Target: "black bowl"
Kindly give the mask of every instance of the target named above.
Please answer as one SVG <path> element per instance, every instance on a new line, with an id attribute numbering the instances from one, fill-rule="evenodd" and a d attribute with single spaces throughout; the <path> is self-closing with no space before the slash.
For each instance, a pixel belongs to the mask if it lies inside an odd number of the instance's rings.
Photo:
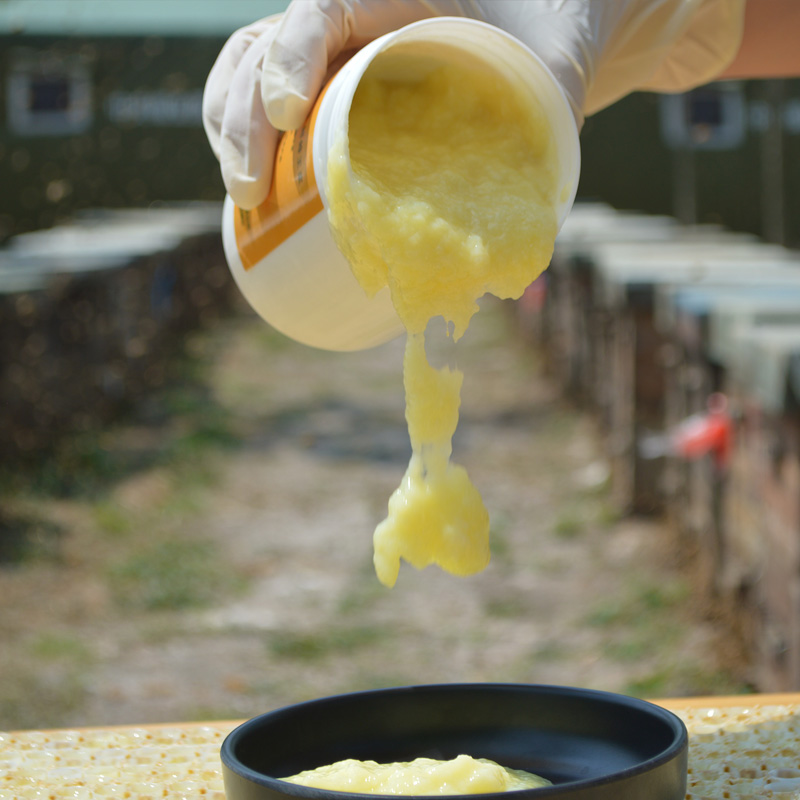
<path id="1" fill-rule="evenodd" d="M 498 684 L 446 684 L 395 688 L 340 695 L 290 706 L 250 719 L 231 732 L 222 745 L 221 758 L 227 800 L 345 800 L 366 795 L 315 789 L 278 780 L 282 777 L 347 758 L 384 762 L 407 761 L 421 756 L 446 759 L 462 754 L 491 759 L 507 767 L 523 769 L 551 780 L 554 786 L 515 792 L 515 799 L 559 797 L 574 800 L 684 800 L 686 787 L 688 738 L 684 724 L 673 713 L 647 702 L 607 692 L 553 686 Z"/>

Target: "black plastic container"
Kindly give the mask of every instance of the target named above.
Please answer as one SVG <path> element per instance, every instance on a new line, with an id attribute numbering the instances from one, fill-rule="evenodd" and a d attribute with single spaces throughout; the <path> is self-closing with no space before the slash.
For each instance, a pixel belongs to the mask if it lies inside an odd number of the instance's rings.
<path id="1" fill-rule="evenodd" d="M 446 684 L 394 688 L 341 695 L 294 705 L 255 717 L 233 730 L 222 744 L 221 755 L 227 800 L 363 799 L 365 795 L 309 788 L 278 780 L 301 771 L 348 758 L 385 762 L 406 761 L 419 757 L 449 759 L 463 753 L 538 774 L 553 782 L 553 786 L 514 792 L 515 799 L 555 797 L 576 800 L 683 800 L 686 791 L 688 736 L 682 721 L 671 712 L 647 702 L 607 692 L 553 686 L 500 684 Z"/>

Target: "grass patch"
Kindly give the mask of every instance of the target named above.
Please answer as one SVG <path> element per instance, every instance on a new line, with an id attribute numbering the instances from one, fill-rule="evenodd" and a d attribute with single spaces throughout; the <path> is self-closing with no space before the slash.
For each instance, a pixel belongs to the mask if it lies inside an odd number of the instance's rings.
<path id="1" fill-rule="evenodd" d="M 79 638 L 68 633 L 50 632 L 41 632 L 30 644 L 30 652 L 33 657 L 42 661 L 69 662 L 76 665 L 86 665 L 91 659 L 91 652 L 84 642 Z"/>
<path id="2" fill-rule="evenodd" d="M 670 612 L 686 603 L 690 596 L 690 590 L 685 580 L 677 579 L 669 582 L 657 584 L 636 581 L 619 595 L 597 605 L 587 617 L 586 621 L 590 626 L 599 627 L 644 624 L 649 624 L 654 613 Z"/>
<path id="3" fill-rule="evenodd" d="M 683 632 L 683 627 L 679 620 L 673 619 L 671 615 L 655 615 L 644 617 L 637 622 L 622 626 L 619 630 L 619 638 L 606 641 L 603 645 L 603 651 L 605 655 L 618 661 L 630 662 L 639 661 L 652 655 L 668 652 L 678 646 Z"/>
<path id="4" fill-rule="evenodd" d="M 37 513 L 28 510 L 10 514 L 0 513 L 0 564 L 19 564 L 37 561 L 59 561 L 61 557 L 61 538 L 64 530 L 58 525 L 48 520 L 40 518 Z"/>
<path id="5" fill-rule="evenodd" d="M 538 662 L 546 663 L 547 662 L 557 662 L 567 659 L 570 653 L 570 649 L 564 642 L 557 640 L 550 640 L 542 643 L 534 650 L 531 657 L 534 664 Z"/>
<path id="6" fill-rule="evenodd" d="M 567 511 L 563 511 L 556 520 L 553 527 L 553 532 L 558 538 L 567 539 L 577 538 L 585 529 L 585 522 L 581 517 L 573 512 Z"/>
<path id="7" fill-rule="evenodd" d="M 601 646 L 604 658 L 626 664 L 645 661 L 668 665 L 681 640 L 686 608 L 690 598 L 689 588 L 683 580 L 678 579 L 656 585 L 637 580 L 616 596 L 597 606 L 586 619 L 587 625 L 605 630 L 604 639 Z M 642 685 L 628 687 L 639 696 L 656 696 L 664 693 L 668 687 L 661 688 L 662 681 L 675 678 L 675 667 L 670 666 L 641 679 Z"/>
<path id="8" fill-rule="evenodd" d="M 104 437 L 99 431 L 91 431 L 76 435 L 62 442 L 52 454 L 43 459 L 40 469 L 34 473 L 32 486 L 34 493 L 59 497 L 83 497 L 92 496 L 110 483 L 124 476 L 134 465 L 128 462 L 128 452 L 113 451 L 107 447 Z"/>
<path id="9" fill-rule="evenodd" d="M 243 578 L 233 575 L 229 565 L 220 559 L 217 548 L 208 542 L 170 538 L 146 544 L 109 568 L 108 576 L 115 599 L 122 607 L 144 610 L 174 610 L 204 606 L 243 587 Z"/>
<path id="10" fill-rule="evenodd" d="M 298 344 L 288 337 L 280 333 L 275 329 L 268 325 L 260 324 L 249 326 L 247 335 L 257 348 L 263 350 L 273 353 L 285 352 L 298 347 Z M 322 352 L 323 357 L 327 354 Z"/>
<path id="11" fill-rule="evenodd" d="M 485 612 L 488 616 L 501 619 L 514 619 L 522 617 L 529 613 L 528 606 L 523 598 L 509 594 L 501 597 L 490 598 L 484 605 Z"/>
<path id="12" fill-rule="evenodd" d="M 598 506 L 595 517 L 597 525 L 603 528 L 611 528 L 622 519 L 622 513 L 615 505 L 607 501 L 602 501 Z"/>
<path id="13" fill-rule="evenodd" d="M 83 706 L 87 693 L 82 672 L 72 669 L 57 677 L 32 668 L 30 664 L 20 664 L 6 667 L 2 670 L 3 678 L 0 688 L 0 730 L 61 727 L 67 723 L 68 715 Z"/>
<path id="14" fill-rule="evenodd" d="M 644 698 L 687 697 L 748 694 L 753 689 L 724 670 L 704 667 L 698 664 L 680 662 L 657 669 L 627 684 L 623 691 L 633 696 Z"/>
<path id="15" fill-rule="evenodd" d="M 507 514 L 501 512 L 492 515 L 490 522 L 490 527 L 489 536 L 491 557 L 497 563 L 501 563 L 507 566 L 511 563 L 512 553 L 512 548 L 509 541 L 508 533 L 510 525 L 510 520 Z"/>
<path id="16" fill-rule="evenodd" d="M 240 445 L 241 438 L 236 430 L 232 412 L 216 402 L 206 386 L 193 382 L 188 382 L 176 386 L 165 393 L 162 402 L 164 411 L 168 418 L 181 420 L 180 428 L 168 443 L 165 456 L 168 462 L 178 461 L 204 451 L 216 449 L 228 449 Z"/>
<path id="17" fill-rule="evenodd" d="M 371 556 L 358 571 L 357 576 L 351 581 L 347 592 L 342 596 L 337 605 L 340 616 L 345 616 L 366 612 L 382 599 L 386 597 L 386 589 L 376 578 L 373 562 Z"/>
<path id="18" fill-rule="evenodd" d="M 0 730 L 61 727 L 69 723 L 69 715 L 82 707 L 87 697 L 87 675 L 92 662 L 92 653 L 83 641 L 72 634 L 54 631 L 44 631 L 24 642 L 23 649 L 4 653 L 5 658 L 0 661 Z"/>
<path id="19" fill-rule="evenodd" d="M 627 684 L 624 690 L 625 693 L 636 697 L 647 698 L 665 697 L 671 694 L 669 688 L 673 678 L 673 669 L 660 669 L 652 672 Z"/>
<path id="20" fill-rule="evenodd" d="M 632 637 L 626 637 L 619 641 L 605 641 L 602 646 L 603 652 L 605 657 L 612 660 L 624 662 L 636 662 L 647 657 L 651 650 L 653 644 L 650 637 L 644 637 L 634 636 Z"/>
<path id="21" fill-rule="evenodd" d="M 124 509 L 117 504 L 107 499 L 103 499 L 94 504 L 92 510 L 95 523 L 103 533 L 114 538 L 126 536 L 135 529 L 133 516 L 128 510 Z"/>
<path id="22" fill-rule="evenodd" d="M 272 656 L 308 662 L 317 661 L 375 643 L 389 635 L 383 628 L 371 626 L 350 627 L 336 628 L 315 633 L 279 632 L 270 636 L 267 642 L 268 650 Z"/>

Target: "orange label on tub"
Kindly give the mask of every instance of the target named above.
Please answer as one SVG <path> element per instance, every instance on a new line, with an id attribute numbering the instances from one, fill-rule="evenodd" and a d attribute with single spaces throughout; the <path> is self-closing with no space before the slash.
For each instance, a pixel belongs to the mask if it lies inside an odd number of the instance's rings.
<path id="1" fill-rule="evenodd" d="M 285 132 L 280 138 L 277 149 L 270 192 L 265 201 L 255 209 L 247 211 L 236 207 L 234 217 L 234 228 L 237 245 L 244 269 L 249 270 L 320 212 L 324 207 L 316 184 L 313 166 L 313 134 L 323 89 L 304 125 L 298 130 Z"/>

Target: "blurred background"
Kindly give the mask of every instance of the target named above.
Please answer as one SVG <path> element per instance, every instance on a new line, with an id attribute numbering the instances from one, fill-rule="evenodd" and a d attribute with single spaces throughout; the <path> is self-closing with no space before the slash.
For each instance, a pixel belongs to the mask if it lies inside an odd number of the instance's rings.
<path id="1" fill-rule="evenodd" d="M 371 533 L 409 458 L 401 380 L 402 342 L 358 354 L 326 354 L 287 341 L 253 316 L 232 284 L 219 241 L 223 185 L 200 122 L 203 83 L 220 49 L 234 29 L 285 8 L 283 0 L 0 0 L 0 597 L 0 729 L 243 717 L 309 696 L 374 686 L 442 680 L 518 680 L 577 684 L 652 696 L 800 689 L 800 468 L 798 438 L 800 328 L 799 227 L 800 81 L 719 82 L 680 96 L 633 95 L 586 121 L 578 204 L 559 239 L 551 269 L 516 303 L 487 302 L 460 354 L 467 375 L 455 459 L 468 468 L 492 513 L 493 566 L 468 581 L 405 570 L 392 593 L 380 588 L 371 570 Z"/>

